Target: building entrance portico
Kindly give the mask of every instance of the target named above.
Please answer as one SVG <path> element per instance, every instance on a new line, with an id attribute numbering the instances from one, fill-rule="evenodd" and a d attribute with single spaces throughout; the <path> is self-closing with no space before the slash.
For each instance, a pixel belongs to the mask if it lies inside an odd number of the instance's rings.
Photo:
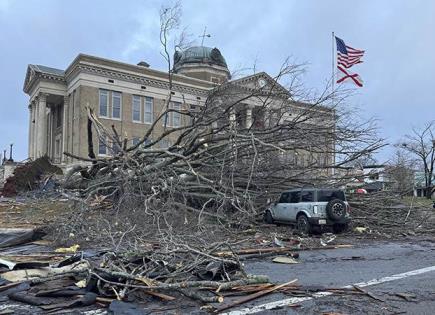
<path id="1" fill-rule="evenodd" d="M 64 121 L 64 105 L 67 100 L 66 96 L 66 87 L 63 71 L 47 67 L 36 65 L 29 65 L 24 84 L 24 91 L 29 94 L 30 98 L 28 109 L 29 109 L 29 144 L 28 146 L 29 158 L 34 159 L 44 156 L 48 156 L 54 163 L 61 163 L 62 156 L 63 136 L 65 133 L 63 121 Z"/>
<path id="2" fill-rule="evenodd" d="M 65 97 L 63 95 L 59 95 L 40 92 L 29 105 L 30 126 L 29 127 L 29 146 L 30 158 L 35 159 L 46 155 L 55 163 L 60 163 L 62 156 L 64 108 Z"/>

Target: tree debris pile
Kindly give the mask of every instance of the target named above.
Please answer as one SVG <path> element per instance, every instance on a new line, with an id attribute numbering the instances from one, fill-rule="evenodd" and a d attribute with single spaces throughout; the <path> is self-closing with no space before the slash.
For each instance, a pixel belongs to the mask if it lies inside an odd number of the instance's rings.
<path id="1" fill-rule="evenodd" d="M 299 255 L 295 251 L 310 249 L 303 239 L 293 238 L 278 240 L 276 236 L 267 240 L 263 236 L 235 241 L 229 241 L 204 245 L 181 242 L 153 242 L 144 244 L 142 251 L 120 251 L 102 250 L 91 253 L 79 252 L 80 246 L 76 245 L 51 251 L 44 247 L 39 253 L 33 246 L 31 255 L 17 255 L 18 248 L 11 252 L 0 250 L 0 298 L 21 302 L 33 307 L 28 313 L 36 313 L 40 311 L 53 312 L 70 308 L 88 310 L 106 306 L 109 310 L 120 307 L 134 308 L 138 311 L 157 306 L 161 310 L 162 306 L 178 310 L 189 305 L 192 311 L 200 307 L 211 312 L 218 312 L 229 309 L 273 292 L 278 292 L 294 296 L 307 296 L 321 289 L 304 288 L 299 286 L 296 279 L 280 284 L 272 284 L 266 276 L 246 274 L 243 264 L 247 259 L 266 258 L 272 260 L 273 256 L 297 260 Z M 339 248 L 341 245 L 323 245 L 322 249 Z M 346 290 L 336 289 L 337 293 L 344 294 Z M 187 297 L 193 304 L 185 303 Z M 348 294 L 359 294 L 353 291 Z"/>
<path id="2" fill-rule="evenodd" d="M 118 253 L 103 251 L 96 255 L 83 253 L 67 254 L 77 251 L 79 246 L 58 249 L 54 252 L 47 252 L 26 256 L 2 254 L 0 261 L 1 270 L 0 295 L 9 299 L 36 306 L 45 311 L 55 311 L 70 308 L 81 308 L 93 305 L 108 306 L 117 301 L 127 301 L 139 303 L 147 303 L 158 301 L 166 303 L 186 297 L 196 302 L 196 306 L 211 303 L 223 303 L 226 292 L 234 290 L 240 294 L 250 294 L 253 290 L 243 290 L 243 286 L 269 284 L 268 277 L 247 275 L 236 254 L 229 257 L 221 257 L 215 253 L 232 249 L 228 244 L 214 244 L 206 248 L 194 247 L 183 244 L 173 244 L 172 247 L 162 248 L 158 246 L 150 251 Z"/>
<path id="3" fill-rule="evenodd" d="M 350 203 L 352 220 L 355 231 L 361 233 L 369 233 L 390 235 L 422 233 L 435 233 L 433 226 L 435 220 L 432 208 L 423 206 L 416 202 L 409 204 L 405 204 L 403 200 L 399 196 L 386 191 L 363 195 L 359 195 L 349 196 L 348 202 Z"/>
<path id="4" fill-rule="evenodd" d="M 52 164 L 46 155 L 33 161 L 30 161 L 24 164 L 17 167 L 14 171 L 13 176 L 9 177 L 6 181 L 2 190 L 2 196 L 9 197 L 16 196 L 18 193 L 30 191 L 40 187 L 40 185 L 44 186 L 47 182 L 40 183 L 45 174 L 49 176 L 56 174 L 62 174 L 62 170 L 58 167 Z"/>

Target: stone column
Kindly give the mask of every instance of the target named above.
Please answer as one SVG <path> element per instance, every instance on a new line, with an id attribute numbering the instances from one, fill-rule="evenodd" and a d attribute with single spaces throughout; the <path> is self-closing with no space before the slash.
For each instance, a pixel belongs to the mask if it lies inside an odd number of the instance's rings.
<path id="1" fill-rule="evenodd" d="M 264 114 L 264 124 L 265 128 L 269 128 L 271 125 L 271 121 L 270 117 L 271 113 L 269 109 L 265 109 Z"/>
<path id="2" fill-rule="evenodd" d="M 68 142 L 67 131 L 68 133 L 68 128 L 69 98 L 67 94 L 66 96 L 64 96 L 63 112 L 62 131 L 62 142 L 61 163 L 67 163 L 69 159 L 65 156 L 64 156 L 63 152 L 67 151 L 68 145 L 67 140 Z"/>
<path id="3" fill-rule="evenodd" d="M 32 153 L 32 145 L 33 131 L 33 127 L 32 118 L 33 120 L 32 114 L 33 110 L 32 108 L 32 104 L 31 102 L 28 106 L 29 111 L 29 115 L 28 134 L 28 156 L 29 158 L 33 158 Z"/>
<path id="4" fill-rule="evenodd" d="M 51 159 L 53 158 L 52 151 L 52 147 L 53 121 L 53 117 L 52 104 L 51 106 L 47 106 L 46 113 L 47 129 L 46 142 L 47 140 L 46 147 L 47 156 Z"/>
<path id="5" fill-rule="evenodd" d="M 47 126 L 46 103 L 46 99 L 47 95 L 44 93 L 40 93 L 38 99 L 38 118 L 37 122 L 38 126 L 38 140 L 37 157 L 39 157 L 44 156 L 47 152 Z"/>
<path id="6" fill-rule="evenodd" d="M 33 159 L 37 159 L 38 143 L 38 134 L 39 106 L 38 98 L 37 97 L 32 101 L 33 113 L 33 132 L 32 147 L 32 151 Z"/>
<path id="7" fill-rule="evenodd" d="M 252 106 L 248 106 L 246 109 L 246 128 L 251 128 L 252 124 Z"/>
<path id="8" fill-rule="evenodd" d="M 236 112 L 234 108 L 233 107 L 230 111 L 230 117 L 229 115 L 230 123 L 231 127 L 234 128 L 236 127 Z"/>

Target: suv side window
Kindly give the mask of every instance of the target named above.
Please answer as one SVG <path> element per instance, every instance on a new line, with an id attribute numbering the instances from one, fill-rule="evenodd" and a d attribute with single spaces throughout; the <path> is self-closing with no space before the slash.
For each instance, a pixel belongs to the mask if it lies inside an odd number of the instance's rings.
<path id="1" fill-rule="evenodd" d="M 290 193 L 289 192 L 286 192 L 282 193 L 282 194 L 279 200 L 279 203 L 289 203 L 289 197 Z"/>
<path id="2" fill-rule="evenodd" d="M 313 202 L 314 200 L 314 192 L 312 191 L 303 191 L 301 195 L 301 202 Z"/>
<path id="3" fill-rule="evenodd" d="M 343 201 L 346 201 L 345 195 L 343 191 L 339 190 L 319 190 L 317 193 L 317 198 L 318 202 L 328 202 L 334 199 L 339 199 Z"/>
<path id="4" fill-rule="evenodd" d="M 290 199 L 290 203 L 299 203 L 301 194 L 300 191 L 297 191 L 289 193 L 291 194 Z"/>

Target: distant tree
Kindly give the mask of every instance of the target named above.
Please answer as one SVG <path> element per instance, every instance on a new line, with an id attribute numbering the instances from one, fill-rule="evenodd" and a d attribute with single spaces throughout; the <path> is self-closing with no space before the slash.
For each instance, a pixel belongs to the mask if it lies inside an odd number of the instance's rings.
<path id="1" fill-rule="evenodd" d="M 413 166 L 415 161 L 413 161 L 407 152 L 397 149 L 393 157 L 388 164 L 386 171 L 386 176 L 391 183 L 391 190 L 395 192 L 400 194 L 401 196 L 409 194 L 413 190 L 414 182 L 414 173 Z"/>
<path id="2" fill-rule="evenodd" d="M 425 125 L 423 129 L 419 129 L 413 128 L 412 133 L 405 136 L 404 140 L 400 142 L 397 146 L 405 151 L 410 153 L 417 158 L 424 172 L 425 184 L 426 197 L 430 199 L 432 194 L 433 186 L 434 167 L 435 159 L 435 121 L 430 121 Z"/>
<path id="3" fill-rule="evenodd" d="M 359 169 L 364 169 L 364 167 L 378 164 L 378 162 L 371 152 L 366 154 L 362 155 L 358 158 L 348 163 L 348 167 L 349 166 Z"/>

